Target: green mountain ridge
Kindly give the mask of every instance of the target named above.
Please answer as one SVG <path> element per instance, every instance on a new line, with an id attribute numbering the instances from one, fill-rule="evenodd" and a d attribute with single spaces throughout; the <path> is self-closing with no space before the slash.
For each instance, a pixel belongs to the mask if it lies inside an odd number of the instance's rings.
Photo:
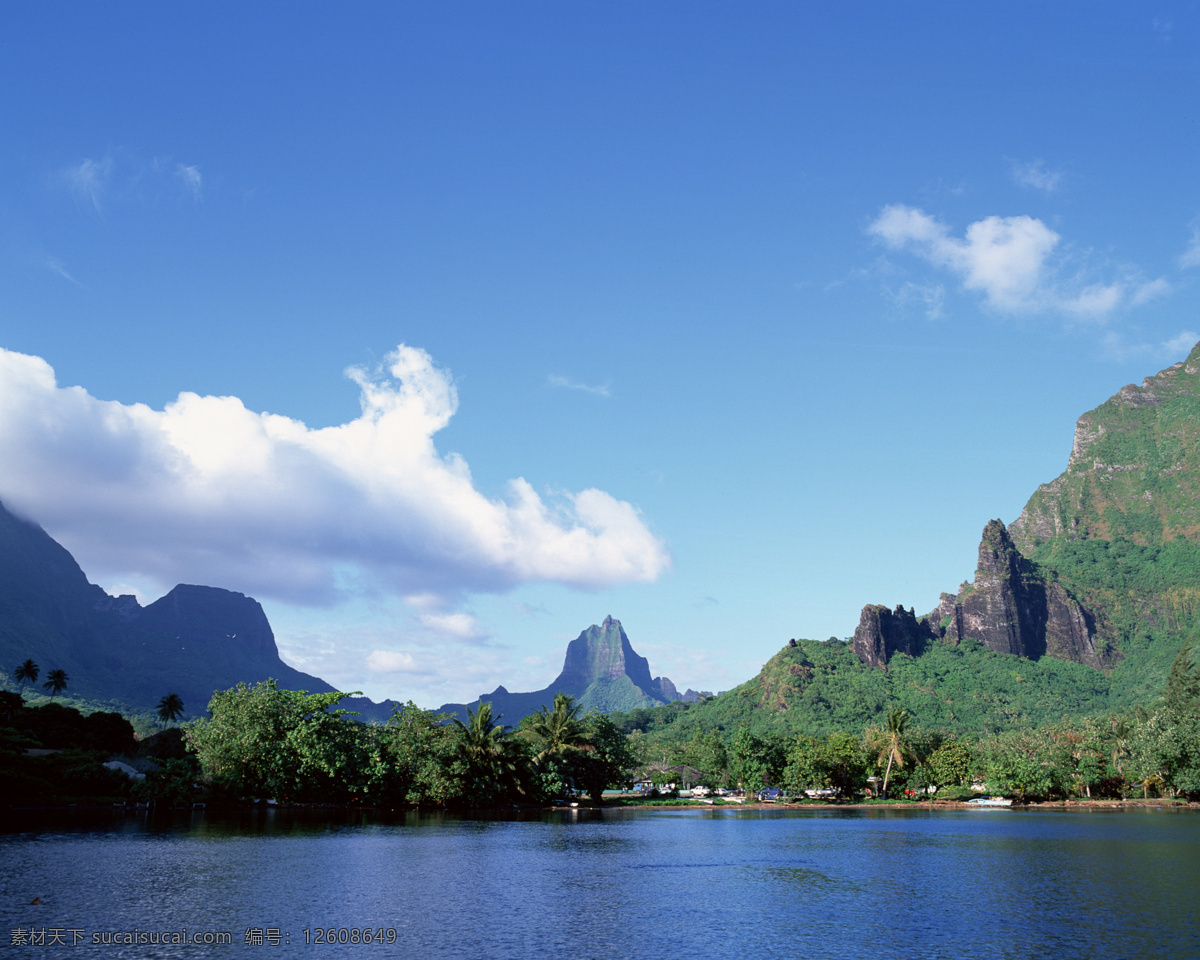
<path id="1" fill-rule="evenodd" d="M 1011 528 L 994 519 L 983 528 L 976 576 L 923 617 L 908 609 L 866 604 L 852 642 L 795 640 L 768 661 L 756 677 L 706 703 L 633 713 L 624 718 L 624 726 L 681 740 L 709 730 L 731 731 L 743 725 L 761 733 L 800 732 L 820 734 L 839 729 L 860 729 L 901 705 L 922 725 L 971 736 L 1060 719 L 1128 711 L 1157 702 L 1179 648 L 1200 626 L 1200 343 L 1186 359 L 1122 390 L 1079 418 L 1066 472 L 1036 490 Z"/>
<path id="2" fill-rule="evenodd" d="M 523 717 L 544 707 L 551 708 L 556 693 L 564 693 L 575 698 L 584 712 L 613 713 L 664 705 L 680 698 L 676 689 L 667 677 L 651 677 L 648 661 L 635 652 L 620 622 L 609 615 L 600 625 L 591 625 L 568 645 L 562 671 L 552 683 L 542 690 L 526 693 L 511 693 L 502 686 L 468 704 L 448 703 L 438 708 L 438 713 L 449 713 L 465 721 L 468 709 L 477 710 L 481 702 L 491 702 L 494 716 L 500 716 L 506 725 L 515 727 Z"/>

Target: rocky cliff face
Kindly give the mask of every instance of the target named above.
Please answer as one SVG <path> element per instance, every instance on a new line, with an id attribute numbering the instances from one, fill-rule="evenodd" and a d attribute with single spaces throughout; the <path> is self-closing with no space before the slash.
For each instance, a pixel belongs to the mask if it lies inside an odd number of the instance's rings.
<path id="1" fill-rule="evenodd" d="M 896 652 L 911 653 L 926 634 L 952 642 L 972 636 L 998 652 L 1030 658 L 1049 656 L 1106 669 L 1121 658 L 1116 651 L 1118 636 L 1152 627 L 1174 633 L 1200 615 L 1193 596 L 1200 584 L 1192 572 L 1200 563 L 1193 555 L 1200 540 L 1200 343 L 1186 359 L 1123 389 L 1077 420 L 1066 472 L 1037 490 L 1009 529 L 995 519 L 984 528 L 974 583 L 963 585 L 957 594 L 943 594 L 938 609 L 922 620 L 872 605 L 864 608 L 854 640 L 854 651 L 863 662 L 883 667 Z M 1156 550 L 1172 552 L 1155 575 L 1148 575 Z M 1151 551 L 1134 559 L 1130 546 Z"/>
<path id="2" fill-rule="evenodd" d="M 1107 664 L 1108 652 L 1103 640 L 1097 637 L 1096 618 L 1060 582 L 1044 577 L 1032 563 L 1020 554 L 1001 520 L 991 520 L 983 532 L 974 584 L 955 598 L 944 596 L 938 611 L 949 611 L 950 623 L 937 627 L 950 641 L 973 636 L 995 651 L 1034 659 L 1046 655 L 1099 667 Z"/>
<path id="3" fill-rule="evenodd" d="M 991 520 L 983 530 L 974 582 L 962 586 L 958 595 L 943 593 L 937 611 L 920 619 L 899 605 L 893 613 L 878 605 L 864 606 L 853 640 L 853 651 L 860 660 L 885 669 L 889 659 L 896 652 L 917 656 L 925 643 L 936 638 L 952 642 L 972 637 L 997 652 L 1033 659 L 1049 656 L 1102 668 L 1109 665 L 1116 655 L 1097 626 L 1097 618 L 1064 585 L 1047 576 L 1019 552 L 1001 520 Z"/>
<path id="4" fill-rule="evenodd" d="M 885 669 L 890 656 L 898 652 L 912 656 L 918 655 L 926 642 L 936 636 L 927 619 L 917 619 L 912 609 L 906 610 L 898 604 L 893 612 L 884 606 L 869 604 L 863 608 L 859 624 L 854 633 L 852 648 L 857 658 L 871 665 Z"/>

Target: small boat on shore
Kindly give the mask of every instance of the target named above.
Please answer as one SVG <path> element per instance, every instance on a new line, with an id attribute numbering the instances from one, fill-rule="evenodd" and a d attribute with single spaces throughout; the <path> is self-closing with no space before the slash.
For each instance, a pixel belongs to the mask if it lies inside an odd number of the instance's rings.
<path id="1" fill-rule="evenodd" d="M 968 800 L 966 805 L 984 807 L 1011 807 L 1013 802 L 1011 799 L 992 797 L 979 797 Z"/>

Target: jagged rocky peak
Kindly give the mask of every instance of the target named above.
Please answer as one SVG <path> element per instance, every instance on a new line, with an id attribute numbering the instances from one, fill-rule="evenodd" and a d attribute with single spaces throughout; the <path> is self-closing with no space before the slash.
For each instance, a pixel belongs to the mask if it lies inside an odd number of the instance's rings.
<path id="1" fill-rule="evenodd" d="M 898 604 L 893 612 L 883 605 L 869 604 L 864 607 L 860 616 L 860 622 L 854 633 L 852 645 L 853 652 L 861 661 L 885 670 L 889 659 L 896 652 L 914 656 L 919 654 L 925 642 L 935 636 L 927 618 L 918 620 L 913 609 L 906 610 Z"/>
<path id="2" fill-rule="evenodd" d="M 962 585 L 958 594 L 942 593 L 937 610 L 922 619 L 899 605 L 893 612 L 878 604 L 864 606 L 853 640 L 853 651 L 862 661 L 884 669 L 895 652 L 918 656 L 926 642 L 941 638 L 953 643 L 972 637 L 995 651 L 1035 659 L 1045 655 L 1099 667 L 1106 666 L 1112 657 L 1104 640 L 1098 633 L 1096 618 L 1061 583 L 1044 578 L 1033 564 L 1018 551 L 1003 522 L 992 519 L 983 530 L 974 582 Z"/>
<path id="3" fill-rule="evenodd" d="M 650 689 L 653 683 L 646 658 L 636 655 L 620 622 L 608 615 L 599 626 L 593 624 L 569 644 L 562 671 L 554 685 L 558 689 L 583 689 L 595 680 L 612 680 L 626 675 L 639 687 Z"/>
<path id="4" fill-rule="evenodd" d="M 1045 579 L 1034 565 L 1019 552 L 1003 522 L 992 519 L 983 530 L 975 579 L 971 589 L 951 598 L 944 594 L 938 611 L 950 621 L 941 630 L 946 638 L 954 641 L 971 636 L 995 651 L 1034 659 L 1046 655 L 1099 667 L 1106 665 L 1107 648 L 1097 632 L 1096 619 L 1059 581 Z"/>

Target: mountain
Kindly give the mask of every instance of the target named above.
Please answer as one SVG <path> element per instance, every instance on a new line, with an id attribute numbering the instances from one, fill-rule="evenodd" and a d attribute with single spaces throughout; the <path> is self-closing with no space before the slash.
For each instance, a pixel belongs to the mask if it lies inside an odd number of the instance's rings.
<path id="1" fill-rule="evenodd" d="M 17 517 L 0 503 L 0 666 L 7 672 L 26 659 L 33 659 L 44 672 L 61 667 L 69 676 L 68 693 L 137 713 L 151 713 L 162 696 L 173 691 L 181 696 L 189 714 L 201 714 L 215 690 L 275 678 L 283 688 L 328 692 L 335 689 L 322 680 L 293 669 L 280 659 L 272 629 L 260 604 L 242 594 L 206 586 L 178 585 L 165 596 L 143 608 L 132 595 L 113 597 L 89 581 L 72 556 L 36 523 Z M 351 698 L 343 704 L 368 719 L 387 719 L 393 703 L 375 704 L 364 698 Z"/>
<path id="2" fill-rule="evenodd" d="M 515 727 L 523 717 L 543 707 L 551 707 L 556 693 L 564 693 L 576 698 L 584 712 L 594 709 L 603 713 L 663 705 L 681 698 L 674 685 L 667 677 L 651 677 L 647 660 L 635 652 L 620 622 L 607 615 L 602 624 L 590 626 L 568 645 L 562 670 L 557 678 L 543 690 L 527 693 L 511 693 L 502 686 L 469 704 L 445 704 L 438 709 L 466 720 L 467 709 L 476 710 L 482 701 L 492 702 L 494 714 L 503 717 L 504 724 Z"/>
<path id="3" fill-rule="evenodd" d="M 974 576 L 923 616 L 911 608 L 864 605 L 851 643 L 793 640 L 751 680 L 709 702 L 684 710 L 660 711 L 636 725 L 680 741 L 699 731 L 748 725 L 763 732 L 853 730 L 878 719 L 894 706 L 906 707 L 919 724 L 968 734 L 1032 725 L 1072 716 L 1124 711 L 1154 703 L 1164 688 L 1170 665 L 1185 640 L 1200 631 L 1200 343 L 1186 359 L 1120 391 L 1078 419 L 1065 473 L 1037 489 L 1010 527 L 994 518 L 983 529 Z"/>

